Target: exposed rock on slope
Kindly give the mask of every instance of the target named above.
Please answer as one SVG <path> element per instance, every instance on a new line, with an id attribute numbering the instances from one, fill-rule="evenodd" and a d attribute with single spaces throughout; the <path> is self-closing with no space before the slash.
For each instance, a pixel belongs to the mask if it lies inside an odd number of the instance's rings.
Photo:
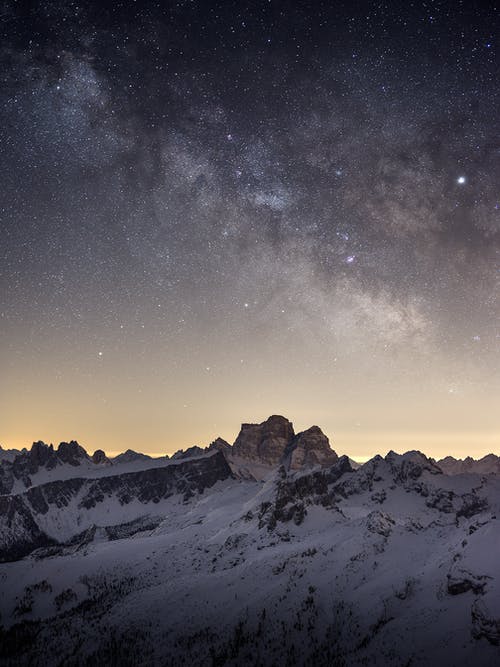
<path id="1" fill-rule="evenodd" d="M 29 553 L 35 548 L 56 542 L 59 534 L 58 526 L 64 523 L 65 539 L 81 531 L 83 525 L 93 523 L 93 517 L 101 517 L 101 525 L 113 525 L 114 515 L 109 509 L 110 505 L 120 507 L 131 505 L 126 514 L 130 519 L 145 512 L 143 504 L 156 503 L 177 494 L 186 500 L 219 482 L 232 477 L 232 472 L 225 458 L 219 451 L 203 458 L 140 471 L 92 479 L 77 478 L 51 482 L 34 487 L 21 494 L 0 496 L 0 561 L 12 560 Z"/>
<path id="2" fill-rule="evenodd" d="M 171 458 L 174 460 L 180 460 L 189 458 L 202 456 L 206 453 L 204 449 L 196 445 L 184 450 L 180 450 L 174 453 Z"/>
<path id="3" fill-rule="evenodd" d="M 434 462 L 419 451 L 409 451 L 402 455 L 398 454 L 391 450 L 386 456 L 385 460 L 388 464 L 398 480 L 416 479 L 420 477 L 424 471 L 434 474 L 442 474 L 441 470 Z"/>

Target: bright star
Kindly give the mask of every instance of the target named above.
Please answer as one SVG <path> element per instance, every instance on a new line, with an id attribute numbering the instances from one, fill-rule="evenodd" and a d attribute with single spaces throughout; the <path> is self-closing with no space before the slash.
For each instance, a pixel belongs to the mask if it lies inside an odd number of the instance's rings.
<path id="1" fill-rule="evenodd" d="M 457 178 L 457 183 L 462 185 L 466 183 L 466 179 L 465 176 L 461 176 Z"/>

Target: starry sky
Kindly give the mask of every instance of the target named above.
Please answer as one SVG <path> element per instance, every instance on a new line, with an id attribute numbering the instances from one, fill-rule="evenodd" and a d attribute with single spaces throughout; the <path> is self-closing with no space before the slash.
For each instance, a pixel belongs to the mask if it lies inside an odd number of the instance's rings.
<path id="1" fill-rule="evenodd" d="M 1 442 L 4 447 L 28 447 L 33 440 L 77 439 L 87 448 L 117 452 L 130 448 L 158 454 L 208 442 L 219 434 L 232 442 L 242 421 L 260 421 L 274 413 L 287 415 L 298 429 L 320 424 L 337 451 L 362 459 L 379 452 L 417 448 L 430 455 L 480 456 L 500 449 L 499 276 L 500 223 L 499 8 L 496 3 L 428 2 L 200 2 L 17 2 L 0 2 L 0 204 Z"/>

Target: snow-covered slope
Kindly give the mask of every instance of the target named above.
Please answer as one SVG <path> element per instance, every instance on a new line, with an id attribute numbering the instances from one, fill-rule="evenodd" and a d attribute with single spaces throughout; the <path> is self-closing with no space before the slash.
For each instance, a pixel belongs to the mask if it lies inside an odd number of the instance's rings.
<path id="1" fill-rule="evenodd" d="M 288 464 L 291 450 L 272 467 L 263 460 L 257 445 L 257 459 L 236 455 L 225 442 L 146 470 L 53 481 L 0 498 L 0 537 L 4 555 L 12 560 L 0 564 L 0 664 L 5 665 L 304 665 L 413 665 L 494 666 L 500 662 L 500 476 L 475 474 L 445 475 L 437 464 L 419 452 L 375 457 L 354 471 L 347 456 L 337 458 L 328 466 L 316 461 L 297 470 Z M 244 461 L 255 474 L 241 475 Z M 274 440 L 270 457 L 276 457 L 278 443 Z"/>

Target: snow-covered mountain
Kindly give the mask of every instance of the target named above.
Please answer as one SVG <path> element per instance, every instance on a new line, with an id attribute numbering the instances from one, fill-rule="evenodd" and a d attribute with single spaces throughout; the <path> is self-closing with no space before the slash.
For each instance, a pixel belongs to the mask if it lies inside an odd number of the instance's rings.
<path id="1" fill-rule="evenodd" d="M 480 474 L 500 474 L 500 457 L 493 454 L 489 454 L 480 459 L 476 460 L 468 456 L 463 460 L 448 456 L 442 459 L 437 462 L 438 466 L 447 474 L 477 473 Z"/>
<path id="2" fill-rule="evenodd" d="M 0 496 L 0 665 L 389 665 L 500 665 L 500 474 L 444 474 L 442 466 L 417 451 L 375 457 L 355 470 L 348 457 L 335 454 L 318 426 L 295 435 L 291 422 L 275 415 L 262 424 L 244 424 L 233 446 L 219 438 L 206 448 L 195 447 L 166 459 L 145 458 L 133 452 L 111 460 L 100 454 L 97 462 L 74 442 L 56 450 L 38 442 L 14 467 L 17 457 L 2 461 L 2 481 L 12 486 Z"/>
<path id="3" fill-rule="evenodd" d="M 112 475 L 159 466 L 169 460 L 168 456 L 155 458 L 129 450 L 111 459 L 107 457 L 104 451 L 96 450 L 93 455 L 89 455 L 76 441 L 66 442 L 61 442 L 56 450 L 52 444 L 48 445 L 41 441 L 34 442 L 30 450 L 7 450 L 7 455 L 0 457 L 0 494 L 20 493 L 32 487 L 49 482 L 77 477 L 96 477 Z M 1 450 L 4 455 L 6 450 Z"/>

